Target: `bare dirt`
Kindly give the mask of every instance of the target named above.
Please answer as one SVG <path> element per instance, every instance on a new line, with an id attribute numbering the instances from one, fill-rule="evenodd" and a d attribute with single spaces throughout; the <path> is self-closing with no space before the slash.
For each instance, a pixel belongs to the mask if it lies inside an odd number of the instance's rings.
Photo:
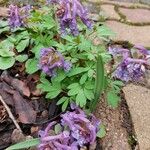
<path id="1" fill-rule="evenodd" d="M 103 150 L 128 150 L 135 149 L 136 143 L 136 142 L 133 138 L 134 133 L 132 123 L 128 109 L 128 107 L 125 100 L 123 99 L 117 109 L 116 108 L 114 109 L 108 106 L 106 101 L 103 98 L 99 103 L 95 112 L 96 117 L 100 118 L 102 123 L 105 125 L 107 134 L 106 135 L 105 137 L 100 140 L 100 144 Z"/>

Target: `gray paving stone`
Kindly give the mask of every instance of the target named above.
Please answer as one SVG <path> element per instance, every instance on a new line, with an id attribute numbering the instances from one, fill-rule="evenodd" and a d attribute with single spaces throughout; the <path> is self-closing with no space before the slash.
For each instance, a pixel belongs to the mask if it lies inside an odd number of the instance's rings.
<path id="1" fill-rule="evenodd" d="M 113 37 L 112 40 L 119 41 L 128 41 L 132 43 L 133 44 L 137 44 L 142 45 L 146 47 L 150 47 L 150 26 L 134 26 L 126 25 L 126 24 L 114 21 L 108 21 L 106 22 L 107 26 L 109 26 L 116 34 L 117 35 Z"/>
<path id="2" fill-rule="evenodd" d="M 115 4 L 121 6 L 131 7 L 132 6 L 137 7 L 135 6 L 141 7 L 145 7 L 149 8 L 149 5 L 137 3 L 125 2 L 121 0 L 119 1 L 121 2 L 116 1 L 106 0 L 87 0 L 88 2 L 97 3 L 101 3 L 99 4 L 106 3 Z"/>
<path id="3" fill-rule="evenodd" d="M 101 5 L 101 10 L 102 10 L 105 17 L 107 18 L 116 19 L 120 19 L 120 16 L 115 12 L 114 7 L 113 5 Z"/>
<path id="4" fill-rule="evenodd" d="M 120 8 L 120 12 L 124 14 L 127 18 L 128 20 L 132 22 L 137 22 L 135 23 L 140 22 L 150 22 L 150 10 L 142 9 L 132 9 Z"/>
<path id="5" fill-rule="evenodd" d="M 131 84 L 130 84 L 123 88 L 123 90 L 125 94 L 125 98 L 129 107 L 129 108 L 131 115 L 135 131 L 137 138 L 137 139 L 139 143 L 140 150 L 150 150 L 150 89 L 148 89 L 144 87 L 139 86 Z"/>

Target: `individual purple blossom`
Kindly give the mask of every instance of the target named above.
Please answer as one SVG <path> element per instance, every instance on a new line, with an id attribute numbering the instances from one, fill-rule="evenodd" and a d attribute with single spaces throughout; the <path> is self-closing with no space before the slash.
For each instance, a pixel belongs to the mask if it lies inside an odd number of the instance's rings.
<path id="1" fill-rule="evenodd" d="M 9 8 L 9 24 L 12 29 L 15 28 L 23 26 L 26 26 L 26 22 L 27 18 L 29 15 L 29 10 L 31 9 L 30 5 L 25 6 L 21 8 L 20 8 L 16 5 L 10 5 Z"/>
<path id="2" fill-rule="evenodd" d="M 57 3 L 59 6 L 59 7 L 56 13 L 58 18 L 59 18 L 61 32 L 63 35 L 67 33 L 67 29 L 69 29 L 72 35 L 73 34 L 75 36 L 79 34 L 79 31 L 77 25 L 77 18 L 79 17 L 84 24 L 89 28 L 91 29 L 93 24 L 92 25 L 92 21 L 88 18 L 88 12 L 82 5 L 79 0 L 50 0 L 49 2 L 53 3 Z"/>
<path id="3" fill-rule="evenodd" d="M 139 52 L 145 55 L 150 55 L 150 50 L 148 50 L 144 47 L 140 45 L 135 45 L 134 48 L 138 50 L 139 50 Z"/>
<path id="4" fill-rule="evenodd" d="M 40 54 L 39 67 L 43 72 L 50 76 L 55 76 L 56 74 L 56 70 L 59 69 L 57 68 L 62 69 L 67 72 L 68 71 L 70 70 L 72 65 L 71 64 L 70 62 L 65 60 L 63 56 L 62 56 L 60 52 L 57 51 L 53 48 L 42 48 Z"/>
<path id="5" fill-rule="evenodd" d="M 129 53 L 129 50 L 128 49 L 124 49 L 119 47 L 108 47 L 109 54 L 114 55 L 112 56 L 120 55 L 118 54 L 122 55 L 124 53 Z"/>

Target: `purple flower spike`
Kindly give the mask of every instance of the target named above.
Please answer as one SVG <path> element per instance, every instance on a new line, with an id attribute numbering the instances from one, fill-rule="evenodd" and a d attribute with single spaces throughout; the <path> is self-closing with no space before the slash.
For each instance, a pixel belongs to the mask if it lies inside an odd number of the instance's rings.
<path id="1" fill-rule="evenodd" d="M 59 18 L 61 32 L 63 36 L 64 35 L 67 33 L 67 29 L 69 29 L 71 34 L 74 34 L 72 35 L 77 36 L 79 33 L 77 25 L 77 18 L 79 17 L 84 24 L 89 28 L 91 29 L 93 25 L 92 21 L 88 18 L 88 13 L 86 9 L 82 6 L 79 0 L 51 0 L 48 2 L 54 3 L 59 5 L 59 7 L 56 13 L 58 18 Z"/>
<path id="2" fill-rule="evenodd" d="M 66 61 L 65 60 L 63 56 L 59 52 L 52 48 L 42 48 L 40 54 L 39 67 L 43 72 L 50 76 L 56 76 L 56 71 L 58 68 L 63 69 L 65 70 L 63 71 L 67 71 L 66 72 L 70 70 L 72 65 L 71 64 L 70 62 Z"/>
<path id="3" fill-rule="evenodd" d="M 23 26 L 26 26 L 26 22 L 27 18 L 29 15 L 29 10 L 32 8 L 28 5 L 21 8 L 17 7 L 19 6 L 14 5 L 10 5 L 9 8 L 9 24 L 11 28 L 15 28 Z"/>

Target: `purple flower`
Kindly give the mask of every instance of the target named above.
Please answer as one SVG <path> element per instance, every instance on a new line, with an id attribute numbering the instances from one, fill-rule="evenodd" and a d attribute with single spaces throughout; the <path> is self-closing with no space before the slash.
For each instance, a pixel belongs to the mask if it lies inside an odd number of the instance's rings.
<path id="1" fill-rule="evenodd" d="M 113 76 L 117 78 L 127 82 L 130 81 L 138 81 L 143 78 L 146 70 L 146 66 L 150 65 L 149 62 L 150 54 L 148 50 L 141 46 L 135 46 L 136 49 L 139 50 L 140 54 L 141 54 L 139 58 L 137 54 L 136 57 L 137 57 L 136 59 L 128 49 L 126 49 L 115 47 L 109 47 L 109 53 L 113 55 L 115 57 L 119 55 L 119 56 L 121 55 L 122 56 L 122 60 L 115 71 L 114 70 Z"/>
<path id="2" fill-rule="evenodd" d="M 150 50 L 148 50 L 144 47 L 140 45 L 135 45 L 134 48 L 137 48 L 135 49 L 139 50 L 139 52 L 145 55 L 150 55 Z"/>
<path id="3" fill-rule="evenodd" d="M 29 10 L 32 8 L 28 5 L 21 8 L 17 7 L 19 6 L 14 5 L 10 5 L 9 8 L 9 24 L 11 28 L 15 28 L 23 26 L 27 25 L 26 24 L 27 18 L 29 15 Z"/>
<path id="4" fill-rule="evenodd" d="M 86 26 L 91 29 L 92 27 L 92 21 L 88 18 L 88 14 L 87 10 L 83 7 L 79 1 L 80 0 L 52 0 L 49 2 L 53 3 L 57 3 L 59 6 L 59 7 L 56 13 L 59 19 L 61 32 L 63 35 L 67 33 L 67 29 L 69 29 L 71 33 L 71 34 L 75 35 L 75 36 L 79 34 L 78 28 L 77 25 L 77 17 L 79 17 Z"/>
<path id="5" fill-rule="evenodd" d="M 124 49 L 119 47 L 109 47 L 108 50 L 110 54 L 114 56 L 120 54 L 129 53 L 129 50 L 128 49 Z"/>
<path id="6" fill-rule="evenodd" d="M 53 122 L 49 124 L 45 130 L 41 131 L 39 131 L 40 143 L 38 147 L 39 150 L 51 149 L 54 150 L 77 150 L 84 146 L 85 146 L 88 144 L 92 144 L 94 143 L 96 139 L 96 135 L 99 129 L 100 123 L 100 121 L 96 119 L 94 115 L 89 116 L 89 117 L 79 108 L 73 104 L 73 105 L 70 106 L 74 109 L 71 111 L 69 111 L 61 115 L 61 120 L 62 132 L 56 135 L 51 135 L 49 134 L 52 129 L 52 128 L 56 123 L 57 122 Z"/>
<path id="7" fill-rule="evenodd" d="M 70 70 L 72 65 L 71 64 L 70 62 L 66 61 L 65 60 L 63 56 L 62 57 L 61 53 L 52 48 L 42 48 L 40 54 L 39 67 L 43 72 L 50 76 L 54 76 L 56 75 L 56 71 L 58 68 L 63 69 L 67 72 L 68 71 Z"/>
<path id="8" fill-rule="evenodd" d="M 127 58 L 123 60 L 118 66 L 116 70 L 113 74 L 113 76 L 117 77 L 117 78 L 127 82 L 130 81 L 138 81 L 144 76 L 145 72 L 145 64 L 147 64 L 147 61 L 142 59 L 135 59 L 131 58 Z"/>
<path id="9" fill-rule="evenodd" d="M 61 114 L 62 119 L 61 121 L 63 126 L 67 126 L 70 130 L 70 132 L 71 136 L 75 139 L 76 143 L 81 147 L 87 144 L 93 144 L 95 142 L 96 138 L 96 134 L 97 134 L 100 123 L 100 122 L 91 116 L 90 120 L 80 108 L 76 108 L 73 106 L 76 109 L 72 112 L 69 112 L 69 111 L 62 115 Z"/>

